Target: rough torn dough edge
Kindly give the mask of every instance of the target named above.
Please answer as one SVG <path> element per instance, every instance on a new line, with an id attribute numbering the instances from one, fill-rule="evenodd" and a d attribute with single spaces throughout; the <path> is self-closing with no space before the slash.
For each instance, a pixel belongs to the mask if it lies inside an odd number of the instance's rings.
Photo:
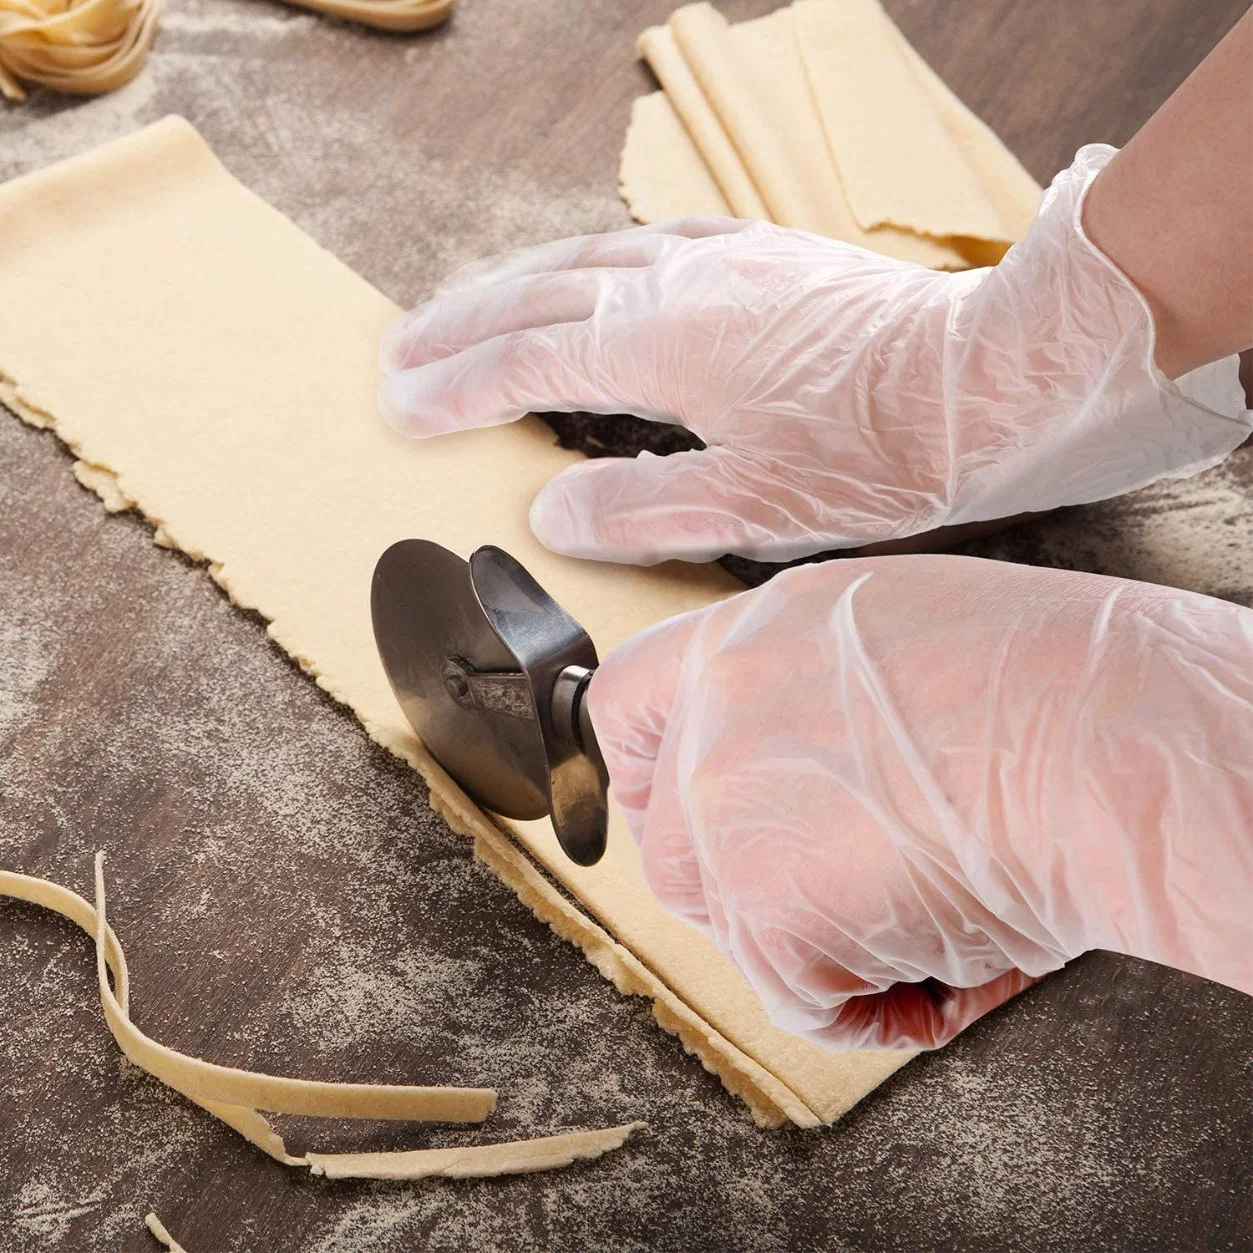
<path id="1" fill-rule="evenodd" d="M 730 217 L 735 216 L 701 154 L 663 90 L 636 97 L 632 104 L 630 118 L 619 159 L 618 172 L 618 192 L 632 219 L 642 223 L 652 223 L 697 214 Z M 670 142 L 685 155 L 674 162 L 691 184 L 679 194 L 676 178 L 656 179 L 650 139 L 659 129 L 670 130 Z"/>
<path id="2" fill-rule="evenodd" d="M 433 762 L 418 758 L 411 745 L 363 722 L 350 710 L 371 739 L 413 768 L 429 786 L 435 773 L 441 789 L 455 797 L 455 802 L 431 786 L 430 803 L 456 833 L 474 840 L 474 851 L 536 915 L 564 939 L 576 945 L 591 964 L 621 992 L 651 999 L 655 1020 L 722 1082 L 727 1091 L 745 1103 L 756 1125 L 770 1129 L 789 1123 L 812 1129 L 835 1121 L 851 1108 L 852 1102 L 817 1112 L 779 1078 L 732 1043 L 674 993 L 659 975 L 556 889 L 518 842 L 475 810 L 459 788 Z M 75 459 L 75 477 L 111 511 L 134 510 L 152 528 L 156 545 L 175 549 L 204 566 L 231 603 L 238 605 L 220 575 L 221 567 L 202 554 L 176 545 L 163 527 L 164 520 L 146 514 L 126 490 L 125 479 L 110 469 L 78 459 L 78 450 L 57 431 L 56 418 L 14 380 L 0 372 L 0 401 L 29 426 L 52 431 Z M 301 658 L 282 650 L 326 691 L 320 676 Z M 272 622 L 267 624 L 267 636 L 277 644 Z M 914 1054 L 900 1055 L 903 1066 Z"/>

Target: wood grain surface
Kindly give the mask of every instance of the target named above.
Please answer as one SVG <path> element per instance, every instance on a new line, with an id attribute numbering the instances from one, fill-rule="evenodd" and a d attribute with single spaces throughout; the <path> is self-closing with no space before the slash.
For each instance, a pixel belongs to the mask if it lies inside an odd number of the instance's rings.
<path id="1" fill-rule="evenodd" d="M 675 1042 L 533 917 L 427 809 L 422 787 L 267 643 L 261 623 L 230 608 L 204 571 L 152 545 L 147 528 L 128 515 L 110 517 L 74 481 L 57 441 L 0 413 L 0 863 L 89 891 L 91 851 L 107 849 L 114 921 L 131 957 L 135 1020 L 162 1041 L 218 1061 L 322 1078 L 499 1085 L 501 1109 L 485 1129 L 326 1128 L 285 1119 L 297 1145 L 400 1147 L 481 1141 L 645 1118 L 653 1129 L 611 1158 L 542 1177 L 401 1185 L 327 1182 L 270 1162 L 210 1117 L 121 1062 L 96 1005 L 90 949 L 75 929 L 32 908 L 0 902 L 0 1245 L 7 1249 L 153 1249 L 141 1217 L 151 1207 L 191 1250 L 485 1249 L 758 1250 L 1244 1249 L 1253 1245 L 1252 1000 L 1148 964 L 1093 953 L 900 1073 L 831 1130 L 764 1132 Z M 635 33 L 668 14 L 665 0 L 463 0 L 449 26 L 418 38 L 380 36 L 255 0 L 171 0 L 150 65 L 114 97 L 72 102 L 44 92 L 0 114 L 0 178 L 37 168 L 173 111 L 186 114 L 239 178 L 397 300 L 413 304 L 452 266 L 502 248 L 628 224 L 615 193 L 617 157 L 632 97 L 653 87 L 631 52 Z M 890 12 L 929 62 L 1046 181 L 1084 141 L 1124 142 L 1242 12 L 1241 0 L 887 0 Z M 1172 583 L 1253 605 L 1253 452 L 1246 448 L 1207 476 L 1025 524 L 970 551 Z M 744 1 L 723 6 L 737 19 L 772 7 Z"/>

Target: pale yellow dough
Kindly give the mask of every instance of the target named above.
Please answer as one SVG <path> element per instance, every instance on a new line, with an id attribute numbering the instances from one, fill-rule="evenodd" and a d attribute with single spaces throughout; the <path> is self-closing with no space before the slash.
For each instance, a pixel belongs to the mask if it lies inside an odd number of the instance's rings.
<path id="1" fill-rule="evenodd" d="M 666 26 L 645 30 L 638 44 L 673 107 L 669 117 L 657 105 L 634 109 L 623 155 L 620 186 L 632 215 L 644 221 L 701 212 L 709 179 L 719 187 L 732 214 L 812 231 L 904 260 L 945 270 L 995 262 L 1027 230 L 1042 191 L 990 129 L 964 106 L 912 49 L 875 0 L 799 0 L 765 17 L 732 26 L 706 2 L 676 9 Z M 675 137 L 674 119 L 684 124 L 686 144 Z"/>
<path id="2" fill-rule="evenodd" d="M 157 30 L 162 0 L 0 0 L 0 95 L 17 102 L 26 98 L 19 80 L 40 83 L 67 94 L 97 94 L 114 90 L 132 79 L 142 67 Z"/>
<path id="3" fill-rule="evenodd" d="M 657 92 L 636 99 L 620 166 L 620 190 L 631 214 L 642 222 L 657 222 L 689 215 L 752 216 L 734 212 L 699 153 L 666 92 Z"/>
<path id="4" fill-rule="evenodd" d="M 891 26 L 877 0 L 797 0 L 792 6 L 796 44 L 802 51 L 809 89 L 832 152 L 836 153 L 840 178 L 853 216 L 863 231 L 889 225 L 936 237 L 964 236 L 995 241 L 1007 237 L 994 206 L 985 194 L 977 170 L 969 165 L 910 63 L 899 52 Z"/>
<path id="5" fill-rule="evenodd" d="M 377 658 L 369 615 L 370 578 L 379 553 L 398 538 L 424 536 L 466 555 L 483 542 L 507 548 L 587 628 L 603 654 L 631 634 L 664 617 L 728 596 L 738 586 L 718 569 L 677 565 L 642 569 L 561 559 L 535 542 L 526 517 L 534 492 L 578 456 L 560 449 L 538 420 L 424 441 L 407 440 L 384 427 L 375 410 L 378 334 L 397 314 L 396 306 L 230 177 L 187 123 L 173 117 L 103 148 L 0 187 L 0 394 L 27 420 L 52 427 L 90 469 L 93 485 L 111 471 L 106 500 L 132 502 L 170 543 L 202 561 L 235 602 L 265 616 L 272 638 L 358 716 L 374 739 L 411 763 L 430 782 L 432 802 L 536 912 L 572 941 L 622 990 L 652 997 L 658 1018 L 749 1104 L 759 1122 L 815 1125 L 835 1119 L 909 1058 L 907 1053 L 832 1053 L 773 1027 L 753 990 L 711 943 L 659 907 L 645 884 L 631 837 L 615 812 L 605 860 L 579 869 L 563 856 L 547 821 L 498 827 L 475 807 L 424 751 L 405 723 Z"/>
<path id="6" fill-rule="evenodd" d="M 150 1212 L 145 1215 L 145 1224 L 155 1239 L 167 1249 L 169 1253 L 187 1253 L 186 1249 L 172 1236 L 158 1217 L 154 1212 Z"/>
<path id="7" fill-rule="evenodd" d="M 663 86 L 662 98 L 672 107 L 668 117 L 659 104 L 632 118 L 632 131 L 648 138 L 642 152 L 650 154 L 656 162 L 656 180 L 685 167 L 693 171 L 691 177 L 712 178 L 729 210 L 737 217 L 753 219 L 767 218 L 768 212 L 716 109 L 710 102 L 676 42 L 673 31 L 668 26 L 650 28 L 641 35 L 636 47 Z M 637 180 L 633 171 L 629 176 L 624 165 L 623 182 L 629 185 Z M 640 170 L 638 181 L 646 185 L 650 181 L 648 169 Z M 703 211 L 689 206 L 681 211 L 687 214 Z"/>
<path id="8" fill-rule="evenodd" d="M 259 1111 L 328 1117 L 450 1122 L 480 1122 L 496 1107 L 496 1093 L 490 1089 L 347 1084 L 286 1078 L 221 1066 L 171 1050 L 142 1033 L 130 1019 L 128 970 L 121 944 L 107 921 L 102 853 L 95 860 L 95 907 L 70 890 L 45 879 L 0 871 L 0 896 L 26 901 L 62 914 L 95 939 L 98 991 L 108 1027 L 127 1058 L 235 1129 L 255 1145 L 286 1166 L 308 1166 L 313 1173 L 338 1178 L 420 1179 L 438 1175 L 459 1176 L 523 1173 L 565 1166 L 577 1159 L 595 1157 L 620 1146 L 640 1124 L 486 1146 L 381 1153 L 289 1155 L 282 1139 Z M 158 1239 L 171 1240 L 154 1214 L 145 1221 Z"/>

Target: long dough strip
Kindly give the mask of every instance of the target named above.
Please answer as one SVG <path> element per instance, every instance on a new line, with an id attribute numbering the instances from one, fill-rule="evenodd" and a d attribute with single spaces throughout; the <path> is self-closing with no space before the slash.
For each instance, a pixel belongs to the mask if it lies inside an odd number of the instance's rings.
<path id="1" fill-rule="evenodd" d="M 134 1026 L 109 984 L 104 943 L 105 905 L 102 853 L 96 859 L 97 964 L 101 998 L 106 1020 L 121 1049 L 134 1063 L 197 1102 L 217 1102 L 278 1113 L 353 1118 L 471 1122 L 480 1122 L 495 1109 L 496 1093 L 490 1089 L 344 1084 L 279 1077 L 221 1066 L 181 1054 L 147 1037 Z"/>
<path id="2" fill-rule="evenodd" d="M 734 216 L 749 219 L 766 219 L 769 214 L 745 165 L 678 46 L 673 33 L 668 27 L 653 27 L 644 31 L 637 42 L 637 51 L 646 60 L 728 204 Z"/>
<path id="3" fill-rule="evenodd" d="M 588 1132 L 575 1132 L 533 1140 L 444 1150 L 424 1150 L 387 1153 L 289 1155 L 281 1137 L 252 1105 L 278 1112 L 334 1117 L 468 1122 L 481 1120 L 495 1108 L 496 1093 L 490 1089 L 341 1084 L 278 1077 L 219 1066 L 172 1050 L 141 1033 L 129 1019 L 129 977 L 120 941 L 107 922 L 102 852 L 95 856 L 95 906 L 65 887 L 40 878 L 0 870 L 0 894 L 61 913 L 94 938 L 100 999 L 110 1031 L 128 1059 L 206 1109 L 284 1165 L 307 1166 L 315 1173 L 337 1178 L 419 1179 L 439 1174 L 454 1177 L 515 1173 L 551 1169 L 619 1147 L 642 1123 Z"/>
<path id="4" fill-rule="evenodd" d="M 468 1148 L 460 1147 L 403 1152 L 324 1155 L 309 1152 L 306 1159 L 313 1174 L 334 1178 L 369 1178 L 399 1180 L 434 1176 L 465 1178 L 540 1172 L 569 1165 L 576 1160 L 594 1159 L 624 1144 L 633 1132 L 647 1126 L 642 1121 L 616 1127 Z"/>
<path id="5" fill-rule="evenodd" d="M 171 1253 L 187 1253 L 183 1246 L 172 1236 L 154 1212 L 150 1212 L 145 1215 L 145 1224 L 154 1237 Z"/>

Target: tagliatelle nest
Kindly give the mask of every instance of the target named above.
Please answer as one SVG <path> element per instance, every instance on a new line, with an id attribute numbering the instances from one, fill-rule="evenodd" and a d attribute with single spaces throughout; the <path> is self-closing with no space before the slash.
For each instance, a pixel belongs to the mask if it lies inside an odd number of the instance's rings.
<path id="1" fill-rule="evenodd" d="M 67 94 L 93 95 L 111 91 L 131 80 L 142 67 L 157 31 L 161 0 L 0 0 L 0 94 L 13 102 L 25 99 L 22 82 L 41 84 Z M 387 30 L 417 31 L 439 23 L 449 15 L 454 0 L 289 0 L 303 7 Z"/>
<path id="2" fill-rule="evenodd" d="M 26 97 L 19 80 L 40 83 L 69 94 L 97 94 L 113 90 L 129 81 L 141 69 L 155 34 L 162 0 L 0 0 L 0 90 L 7 99 L 19 101 Z"/>

